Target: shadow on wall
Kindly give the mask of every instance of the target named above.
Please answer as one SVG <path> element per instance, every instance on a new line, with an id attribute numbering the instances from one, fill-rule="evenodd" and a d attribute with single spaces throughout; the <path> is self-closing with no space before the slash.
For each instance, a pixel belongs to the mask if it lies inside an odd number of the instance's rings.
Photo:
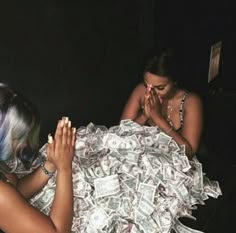
<path id="1" fill-rule="evenodd" d="M 42 129 L 41 134 L 42 142 L 46 141 L 48 133 L 53 133 L 58 119 L 62 116 L 69 116 L 76 127 L 93 122 L 97 124 L 103 124 L 109 127 L 119 122 L 121 112 L 130 92 L 138 81 L 138 67 L 140 52 L 139 46 L 140 40 L 139 22 L 140 12 L 136 1 L 122 1 L 114 3 L 107 1 L 100 2 L 96 1 L 91 2 L 59 1 L 28 2 L 11 1 L 5 2 L 4 7 L 0 9 L 0 14 L 2 33 L 0 47 L 1 53 L 0 68 L 1 82 L 6 82 L 29 98 L 38 108 L 42 117 Z"/>

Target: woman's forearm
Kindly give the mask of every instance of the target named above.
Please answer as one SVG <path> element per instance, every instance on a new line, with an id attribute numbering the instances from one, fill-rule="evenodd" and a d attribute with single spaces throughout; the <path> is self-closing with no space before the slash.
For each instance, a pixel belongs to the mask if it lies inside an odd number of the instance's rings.
<path id="1" fill-rule="evenodd" d="M 164 118 L 160 117 L 153 117 L 152 120 L 161 130 L 171 137 L 176 141 L 178 145 L 184 145 L 185 147 L 185 152 L 189 159 L 193 159 L 192 158 L 194 154 L 194 151 L 193 151 L 191 146 L 187 140 L 180 134 L 175 131 Z"/>
<path id="2" fill-rule="evenodd" d="M 73 216 L 73 190 L 72 173 L 72 169 L 69 169 L 65 171 L 58 171 L 56 179 L 56 187 L 55 194 L 52 206 L 50 213 L 50 217 L 52 220 L 58 232 L 66 233 L 70 233 L 71 232 L 71 228 Z"/>
<path id="3" fill-rule="evenodd" d="M 135 122 L 141 125 L 144 125 L 146 123 L 147 119 L 146 115 L 143 113 L 139 115 L 134 119 Z"/>
<path id="4" fill-rule="evenodd" d="M 190 160 L 191 160 L 195 153 L 194 152 L 192 149 L 191 145 L 188 142 L 181 134 L 177 133 L 174 129 L 172 130 L 171 131 L 169 127 L 168 132 L 165 131 L 166 133 L 176 141 L 178 145 L 184 145 L 185 147 L 185 153 Z"/>
<path id="5" fill-rule="evenodd" d="M 40 191 L 43 186 L 47 183 L 50 177 L 42 171 L 41 167 L 40 167 L 30 174 L 25 176 L 18 180 L 16 187 L 21 194 L 27 199 L 32 197 L 36 192 Z M 47 170 L 51 172 L 55 171 L 55 167 L 52 165 L 47 161 L 46 161 L 45 165 L 44 165 L 46 169 Z"/>

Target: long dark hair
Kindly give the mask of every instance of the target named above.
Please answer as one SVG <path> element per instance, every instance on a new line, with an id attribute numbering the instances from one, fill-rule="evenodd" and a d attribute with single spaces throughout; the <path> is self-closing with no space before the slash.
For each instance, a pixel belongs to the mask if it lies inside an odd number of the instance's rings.
<path id="1" fill-rule="evenodd" d="M 153 74 L 166 77 L 173 80 L 174 78 L 175 80 L 176 72 L 176 66 L 175 64 L 173 51 L 169 49 L 161 51 L 160 52 L 160 53 L 156 55 L 155 55 L 148 59 L 146 65 L 144 69 L 144 72 L 149 72 Z"/>
<path id="2" fill-rule="evenodd" d="M 39 141 L 40 119 L 39 114 L 35 107 L 27 100 L 16 92 L 11 89 L 7 84 L 0 83 L 0 162 L 11 160 L 15 161 L 17 164 L 17 159 L 20 159 L 27 166 L 31 162 L 32 162 L 37 150 L 39 145 Z"/>
<path id="3" fill-rule="evenodd" d="M 182 68 L 180 64 L 181 64 L 181 59 L 177 52 L 174 50 L 170 48 L 163 48 L 150 54 L 146 57 L 146 62 L 144 66 L 144 71 L 143 73 L 149 72 L 155 75 L 162 76 L 167 78 L 171 80 L 175 83 L 180 87 L 184 86 L 183 85 L 183 81 L 181 71 Z"/>

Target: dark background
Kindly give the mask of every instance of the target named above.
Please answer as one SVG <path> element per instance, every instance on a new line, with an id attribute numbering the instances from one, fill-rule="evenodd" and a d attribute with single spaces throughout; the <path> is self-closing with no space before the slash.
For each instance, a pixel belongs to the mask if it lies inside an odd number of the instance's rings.
<path id="1" fill-rule="evenodd" d="M 145 57 L 149 52 L 164 47 L 173 47 L 181 51 L 181 58 L 183 77 L 189 84 L 189 89 L 197 92 L 203 99 L 205 111 L 205 117 L 204 138 L 207 142 L 208 152 L 200 159 L 208 176 L 219 180 L 223 191 L 223 196 L 215 201 L 209 200 L 206 208 L 199 208 L 197 228 L 209 232 L 218 232 L 233 233 L 235 228 L 234 224 L 236 207 L 235 194 L 236 189 L 234 179 L 236 166 L 234 133 L 236 129 L 236 78 L 234 61 L 236 52 L 235 42 L 236 36 L 235 32 L 236 20 L 233 1 L 191 1 L 125 0 L 75 1 L 69 0 L 27 1 L 7 0 L 0 3 L 0 82 L 6 82 L 29 98 L 39 109 L 42 119 L 42 126 L 41 137 L 42 143 L 46 142 L 47 134 L 54 131 L 57 120 L 62 116 L 68 116 L 76 127 L 86 125 L 91 122 L 108 126 L 118 124 L 123 107 L 132 89 L 141 79 L 142 64 Z M 208 70 L 211 44 L 222 40 L 222 53 L 220 65 L 220 74 L 208 85 Z"/>

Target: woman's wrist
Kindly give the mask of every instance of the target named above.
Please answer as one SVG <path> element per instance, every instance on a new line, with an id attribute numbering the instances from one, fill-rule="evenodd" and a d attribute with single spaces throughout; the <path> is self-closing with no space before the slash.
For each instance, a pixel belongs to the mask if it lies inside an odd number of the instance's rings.
<path id="1" fill-rule="evenodd" d="M 134 121 L 141 125 L 145 124 L 148 119 L 146 115 L 143 113 L 142 112 L 139 116 L 138 115 Z"/>
<path id="2" fill-rule="evenodd" d="M 48 161 L 45 160 L 41 162 L 40 167 L 40 168 L 44 174 L 50 177 L 52 177 L 55 173 L 55 171 L 56 169 L 49 165 L 51 164 L 46 162 Z"/>
<path id="3" fill-rule="evenodd" d="M 148 118 L 144 112 L 140 115 L 140 116 L 142 120 L 147 121 L 148 119 Z"/>
<path id="4" fill-rule="evenodd" d="M 166 130 L 166 134 L 168 134 L 172 132 L 174 130 L 172 126 L 171 126 Z"/>
<path id="5" fill-rule="evenodd" d="M 167 122 L 165 118 L 160 115 L 157 115 L 156 113 L 155 117 L 150 118 L 150 120 L 154 122 L 155 124 L 156 125 L 165 133 L 169 135 L 170 133 L 171 135 L 174 130 L 173 126 L 172 126 Z"/>
<path id="6" fill-rule="evenodd" d="M 64 174 L 72 174 L 72 166 L 65 168 L 59 168 L 57 169 L 57 173 Z"/>
<path id="7" fill-rule="evenodd" d="M 53 163 L 48 160 L 45 160 L 44 166 L 47 170 L 51 172 L 55 172 L 56 171 L 56 167 Z"/>

